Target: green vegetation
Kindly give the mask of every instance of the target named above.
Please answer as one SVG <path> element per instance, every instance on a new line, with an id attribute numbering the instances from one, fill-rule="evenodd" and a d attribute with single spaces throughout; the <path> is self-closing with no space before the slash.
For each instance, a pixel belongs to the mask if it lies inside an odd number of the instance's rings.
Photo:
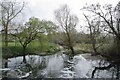
<path id="1" fill-rule="evenodd" d="M 74 48 L 75 50 L 79 50 L 87 52 L 91 52 L 92 50 L 92 44 L 87 44 L 81 43 L 83 44 L 77 43 L 79 44 L 76 44 Z"/>
<path id="2" fill-rule="evenodd" d="M 45 42 L 41 44 L 43 45 L 40 45 L 40 43 L 35 41 L 31 43 L 30 43 L 26 49 L 26 55 L 29 54 L 36 54 L 43 55 L 50 54 L 54 54 L 57 50 L 58 52 L 57 46 L 59 46 L 53 43 Z M 22 52 L 22 48 L 20 44 L 18 43 L 20 42 L 14 42 L 16 43 L 12 42 L 9 42 L 8 45 L 8 49 L 7 50 L 10 52 L 6 54 L 7 55 L 3 54 L 3 57 L 14 57 L 19 55 L 23 55 Z M 3 48 L 3 53 L 5 53 L 6 49 L 4 49 Z M 44 52 L 45 52 L 44 54 L 40 54 Z"/>

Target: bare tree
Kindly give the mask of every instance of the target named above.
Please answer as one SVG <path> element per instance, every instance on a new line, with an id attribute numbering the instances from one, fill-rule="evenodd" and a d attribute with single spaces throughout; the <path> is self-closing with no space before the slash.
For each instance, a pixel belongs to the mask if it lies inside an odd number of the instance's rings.
<path id="1" fill-rule="evenodd" d="M 96 15 L 97 15 L 103 20 L 105 25 L 102 27 L 104 27 L 104 31 L 108 31 L 106 32 L 111 33 L 116 37 L 114 39 L 115 43 L 114 43 L 116 47 L 116 51 L 115 52 L 110 54 L 111 53 L 107 54 L 102 54 L 102 56 L 106 57 L 107 61 L 108 59 L 110 63 L 110 66 L 109 65 L 105 67 L 96 67 L 93 71 L 92 75 L 94 75 L 94 74 L 97 69 L 102 70 L 107 69 L 112 67 L 111 65 L 114 65 L 115 66 L 117 71 L 116 74 L 116 78 L 119 79 L 119 76 L 120 72 L 119 74 L 120 64 L 119 66 L 120 62 L 120 49 L 119 51 L 120 47 L 120 25 L 119 27 L 120 21 L 120 16 L 119 18 L 120 14 L 119 16 L 120 5 L 119 7 L 120 3 L 120 1 L 117 6 L 116 7 L 116 8 L 111 5 L 112 4 L 107 5 L 107 4 L 103 6 L 102 6 L 99 4 L 93 4 L 89 6 L 84 7 L 83 9 L 95 14 Z M 116 13 L 117 11 L 117 15 L 116 17 Z"/>
<path id="2" fill-rule="evenodd" d="M 7 50 L 8 42 L 8 31 L 11 23 L 14 18 L 18 16 L 17 15 L 21 13 L 24 7 L 24 1 L 22 5 L 19 5 L 21 4 L 14 1 L 2 0 L 0 3 L 0 9 L 1 7 L 0 14 L 0 23 L 2 26 L 2 36 L 4 43 L 3 41 L 4 45 L 4 46 Z M 5 67 L 7 67 L 7 62 L 5 62 Z M 7 54 L 6 51 L 5 54 Z"/>
<path id="3" fill-rule="evenodd" d="M 0 21 L 3 27 L 3 30 L 2 30 L 4 34 L 3 38 L 4 36 L 5 46 L 6 48 L 8 45 L 8 30 L 10 26 L 11 21 L 19 14 L 21 13 L 24 7 L 24 1 L 21 6 L 20 3 L 13 1 L 2 0 L 0 3 L 1 11 L 0 10 L 1 17 Z"/>
<path id="4" fill-rule="evenodd" d="M 99 4 L 92 4 L 92 5 L 84 7 L 83 9 L 93 13 L 96 15 L 97 15 L 105 22 L 106 26 L 103 27 L 108 27 L 112 32 L 107 31 L 110 33 L 113 33 L 120 41 L 120 37 L 119 33 L 120 29 L 119 31 L 120 27 L 119 29 L 120 26 L 117 26 L 119 22 L 117 18 L 116 20 L 115 14 L 115 10 L 117 10 L 113 7 L 112 6 L 111 4 L 107 5 L 107 4 L 103 6 L 102 6 Z M 114 22 L 118 21 L 117 24 Z"/>
<path id="5" fill-rule="evenodd" d="M 74 37 L 76 36 L 72 34 L 76 33 L 74 32 L 76 31 L 75 28 L 78 22 L 78 19 L 76 15 L 72 15 L 68 6 L 67 5 L 63 5 L 63 6 L 56 10 L 55 13 L 55 17 L 59 25 L 59 26 L 64 34 L 64 38 L 63 36 L 64 40 L 64 43 L 68 48 L 69 49 L 71 50 L 72 54 L 74 54 L 74 50 L 73 48 L 75 41 L 74 43 L 75 39 Z"/>
<path id="6" fill-rule="evenodd" d="M 93 55 L 98 55 L 101 53 L 97 51 L 99 50 L 98 49 L 102 46 L 103 46 L 103 45 L 105 38 L 109 35 L 107 33 L 103 35 L 103 33 L 101 33 L 105 30 L 101 30 L 104 28 L 102 28 L 103 24 L 102 26 L 103 22 L 101 24 L 101 20 L 99 16 L 92 15 L 91 17 L 84 14 L 84 18 L 85 17 L 88 24 L 88 26 L 86 26 L 89 30 L 89 34 L 90 36 L 89 37 L 92 44 L 93 52 L 94 50 Z"/>
<path id="7" fill-rule="evenodd" d="M 98 39 L 95 39 L 99 36 L 100 32 L 100 20 L 97 20 L 96 22 L 96 18 L 95 18 L 91 20 L 88 18 L 89 17 L 84 14 L 84 16 L 86 19 L 88 24 L 88 28 L 90 33 L 90 39 L 92 42 L 92 47 L 94 51 L 94 54 L 98 54 L 97 49 L 97 45 L 96 47 L 97 41 L 96 40 Z"/>

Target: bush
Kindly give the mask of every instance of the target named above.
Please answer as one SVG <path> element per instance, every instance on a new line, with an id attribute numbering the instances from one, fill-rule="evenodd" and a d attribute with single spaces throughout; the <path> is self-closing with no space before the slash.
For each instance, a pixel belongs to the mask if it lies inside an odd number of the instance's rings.
<path id="1" fill-rule="evenodd" d="M 120 56 L 120 47 L 117 45 L 120 45 L 115 43 L 115 42 L 110 43 L 112 44 L 107 44 L 99 48 L 98 51 L 100 53 L 103 55 L 106 55 L 112 58 L 112 57 L 116 57 Z"/>

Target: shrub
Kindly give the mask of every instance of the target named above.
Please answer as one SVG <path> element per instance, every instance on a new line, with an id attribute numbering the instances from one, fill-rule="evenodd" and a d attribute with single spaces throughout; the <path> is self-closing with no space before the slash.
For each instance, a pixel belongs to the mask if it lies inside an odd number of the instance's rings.
<path id="1" fill-rule="evenodd" d="M 99 48 L 98 51 L 100 53 L 103 55 L 106 55 L 112 58 L 112 57 L 116 57 L 120 56 L 120 48 L 119 44 L 115 43 L 117 42 L 112 42 L 111 44 L 107 44 Z"/>

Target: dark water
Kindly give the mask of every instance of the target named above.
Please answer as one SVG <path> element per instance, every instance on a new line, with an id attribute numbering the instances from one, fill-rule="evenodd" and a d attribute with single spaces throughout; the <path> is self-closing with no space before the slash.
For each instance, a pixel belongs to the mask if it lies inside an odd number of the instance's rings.
<path id="1" fill-rule="evenodd" d="M 108 63 L 104 61 L 103 60 L 102 58 L 98 56 L 96 57 L 91 57 L 90 54 L 80 54 L 73 57 L 73 59 L 69 59 L 69 57 L 61 52 L 59 52 L 53 55 L 44 56 L 32 55 L 28 55 L 26 56 L 27 62 L 27 64 L 25 64 L 21 61 L 23 60 L 22 57 L 10 58 L 8 64 L 8 68 L 1 70 L 0 71 L 2 71 L 7 72 L 7 76 L 9 77 L 18 78 L 28 77 L 37 78 L 41 77 L 44 78 L 90 78 L 94 67 L 99 66 L 108 65 Z M 111 70 L 97 71 L 95 75 L 95 78 L 111 78 L 112 76 L 112 68 Z"/>

